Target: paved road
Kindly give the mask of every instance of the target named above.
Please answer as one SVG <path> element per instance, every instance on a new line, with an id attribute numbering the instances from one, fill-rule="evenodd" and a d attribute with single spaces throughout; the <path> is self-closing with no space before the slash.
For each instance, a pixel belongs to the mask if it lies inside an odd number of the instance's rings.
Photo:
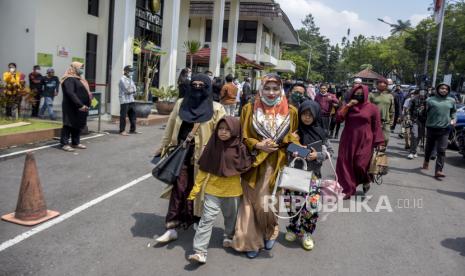
<path id="1" fill-rule="evenodd" d="M 239 254 L 221 248 L 222 220 L 217 222 L 213 232 L 207 265 L 199 267 L 191 265 L 186 261 L 186 256 L 191 253 L 193 230 L 182 231 L 179 240 L 160 248 L 147 247 L 154 237 L 163 232 L 167 201 L 157 197 L 163 186 L 152 178 L 141 181 L 93 206 L 0 252 L 0 275 L 228 275 L 233 274 L 258 275 L 465 275 L 465 161 L 457 153 L 449 152 L 446 167 L 447 181 L 438 182 L 431 177 L 432 171 L 427 174 L 420 171 L 421 160 L 408 161 L 399 139 L 392 138 L 393 144 L 390 148 L 391 171 L 381 186 L 375 185 L 369 193 L 374 196 L 366 204 L 374 210 L 380 199 L 388 199 L 393 211 L 342 213 L 333 213 L 319 223 L 315 234 L 316 248 L 311 252 L 304 252 L 298 244 L 290 244 L 284 240 L 284 220 L 281 224 L 282 233 L 272 253 L 264 253 L 254 260 L 250 260 Z M 89 148 L 76 155 L 51 148 L 40 150 L 35 154 L 44 191 L 49 209 L 58 210 L 64 214 L 150 172 L 149 155 L 162 136 L 160 126 L 140 128 L 143 134 L 124 137 L 112 134 L 85 141 Z M 24 155 L 0 160 L 0 215 L 14 211 L 22 172 Z M 32 229 L 0 221 L 0 244 Z M 326 174 L 331 173 L 326 166 Z M 360 198 L 351 202 L 361 202 Z"/>

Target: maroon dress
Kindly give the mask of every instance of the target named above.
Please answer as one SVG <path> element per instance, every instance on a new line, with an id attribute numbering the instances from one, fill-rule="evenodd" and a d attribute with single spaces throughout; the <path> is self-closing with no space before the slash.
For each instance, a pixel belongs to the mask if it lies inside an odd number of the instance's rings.
<path id="1" fill-rule="evenodd" d="M 365 101 L 352 107 L 347 112 L 347 107 L 341 108 L 337 114 L 337 121 L 341 122 L 345 121 L 345 124 L 340 141 L 336 171 L 339 181 L 347 197 L 354 195 L 358 184 L 362 184 L 371 182 L 371 178 L 368 173 L 370 161 L 375 147 L 384 143 L 383 133 L 381 126 L 380 113 L 377 107 L 368 101 L 368 87 L 363 85 L 359 85 L 354 87 L 350 94 L 350 99 L 354 92 L 361 87 L 363 90 Z"/>

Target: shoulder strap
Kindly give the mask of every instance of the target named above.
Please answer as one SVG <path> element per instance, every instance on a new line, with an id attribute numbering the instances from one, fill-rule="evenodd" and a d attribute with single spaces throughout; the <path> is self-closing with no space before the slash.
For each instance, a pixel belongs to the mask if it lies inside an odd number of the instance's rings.
<path id="1" fill-rule="evenodd" d="M 188 143 L 190 143 L 195 136 L 200 126 L 200 123 L 194 123 L 193 129 L 191 131 L 187 137 L 183 144 L 183 147 L 186 147 Z"/>

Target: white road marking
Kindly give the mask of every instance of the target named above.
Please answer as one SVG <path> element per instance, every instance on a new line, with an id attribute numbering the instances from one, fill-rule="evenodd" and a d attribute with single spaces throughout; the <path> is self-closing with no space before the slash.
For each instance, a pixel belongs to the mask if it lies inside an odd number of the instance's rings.
<path id="1" fill-rule="evenodd" d="M 99 203 L 104 200 L 121 192 L 151 177 L 153 174 L 149 173 L 138 178 L 126 184 L 107 193 L 84 204 L 56 218 L 43 223 L 38 226 L 15 237 L 0 244 L 0 252 L 14 245 L 19 243 L 28 238 L 57 224 L 64 221 L 69 218 Z"/>
<path id="2" fill-rule="evenodd" d="M 1 155 L 0 154 L 0 159 L 7 157 L 21 154 L 33 151 L 35 151 L 60 145 L 60 143 L 54 143 L 56 144 L 52 144 L 35 148 L 19 151 L 7 154 Z M 86 140 L 101 137 L 105 135 L 106 134 L 96 134 L 96 135 L 88 137 L 81 138 L 80 140 Z"/>

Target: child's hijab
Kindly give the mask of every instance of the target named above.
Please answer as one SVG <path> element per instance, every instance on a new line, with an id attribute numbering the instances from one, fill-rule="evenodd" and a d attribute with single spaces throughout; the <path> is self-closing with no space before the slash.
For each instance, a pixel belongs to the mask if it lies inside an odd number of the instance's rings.
<path id="1" fill-rule="evenodd" d="M 219 176 L 227 177 L 241 174 L 245 172 L 251 167 L 252 159 L 246 147 L 242 142 L 242 133 L 240 121 L 236 118 L 229 116 L 224 116 L 218 123 L 215 130 L 205 148 L 199 161 L 200 170 Z M 231 132 L 231 137 L 229 140 L 225 141 L 220 140 L 218 136 L 218 129 L 221 122 L 225 122 Z"/>

